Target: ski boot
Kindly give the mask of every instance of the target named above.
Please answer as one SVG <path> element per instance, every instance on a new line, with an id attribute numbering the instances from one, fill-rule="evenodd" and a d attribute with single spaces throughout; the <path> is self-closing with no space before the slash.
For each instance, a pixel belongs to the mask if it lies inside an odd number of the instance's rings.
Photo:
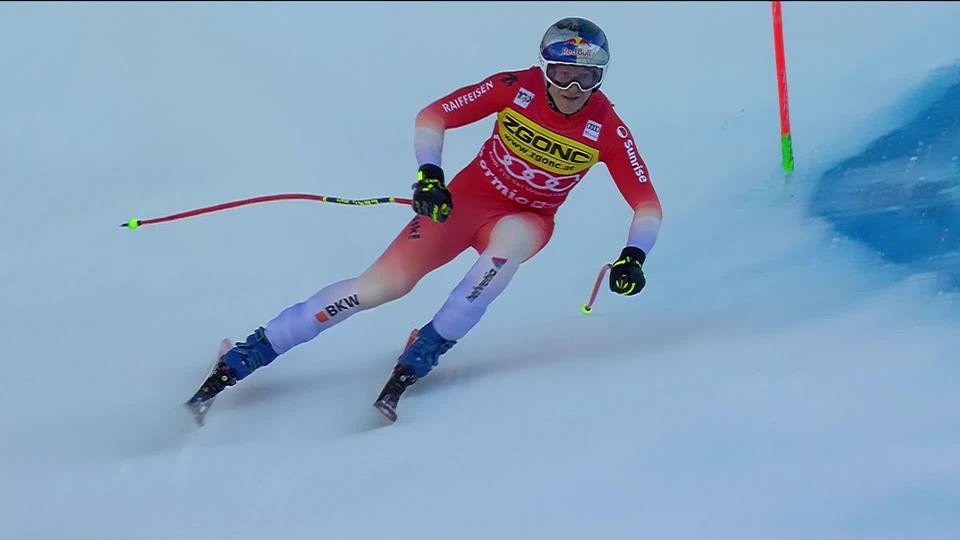
<path id="1" fill-rule="evenodd" d="M 258 368 L 270 363 L 278 356 L 267 339 L 263 328 L 261 327 L 248 337 L 246 341 L 235 345 L 228 339 L 223 340 L 218 358 L 214 363 L 202 385 L 184 405 L 191 413 L 198 426 L 203 426 L 205 416 L 217 395 L 227 387 L 232 386 Z"/>
<path id="2" fill-rule="evenodd" d="M 438 334 L 431 322 L 418 331 L 414 330 L 411 334 L 406 347 L 393 370 L 390 378 L 385 385 L 374 405 L 391 423 L 396 421 L 397 417 L 396 409 L 400 398 L 404 391 L 419 379 L 427 375 L 438 363 L 439 357 L 455 344 L 456 340 L 447 340 Z"/>

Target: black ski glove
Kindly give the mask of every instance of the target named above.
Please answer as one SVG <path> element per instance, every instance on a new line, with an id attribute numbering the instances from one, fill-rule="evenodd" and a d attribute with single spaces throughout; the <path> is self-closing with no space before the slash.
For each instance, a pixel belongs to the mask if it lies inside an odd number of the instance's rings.
<path id="1" fill-rule="evenodd" d="M 432 164 L 424 164 L 419 168 L 418 179 L 414 186 L 414 190 L 412 206 L 415 213 L 429 217 L 433 221 L 442 223 L 450 216 L 453 207 L 451 194 L 444 184 L 444 173 L 440 167 Z"/>
<path id="2" fill-rule="evenodd" d="M 609 284 L 611 290 L 621 295 L 630 296 L 639 293 L 644 287 L 646 282 L 642 267 L 646 257 L 645 252 L 639 248 L 627 245 L 622 251 L 618 260 L 611 265 Z"/>

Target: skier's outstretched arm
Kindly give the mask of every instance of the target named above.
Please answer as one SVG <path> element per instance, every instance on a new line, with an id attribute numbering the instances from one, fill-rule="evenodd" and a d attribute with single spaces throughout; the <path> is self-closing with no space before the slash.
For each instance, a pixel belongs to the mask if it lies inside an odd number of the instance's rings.
<path id="1" fill-rule="evenodd" d="M 662 220 L 662 208 L 651 181 L 648 169 L 638 151 L 632 133 L 615 113 L 607 120 L 613 128 L 604 131 L 601 149 L 601 160 L 605 163 L 621 194 L 634 211 L 626 244 L 617 260 L 612 265 L 610 277 L 610 289 L 620 294 L 631 295 L 638 293 L 645 285 L 645 277 L 642 270 L 643 263 L 656 242 Z"/>

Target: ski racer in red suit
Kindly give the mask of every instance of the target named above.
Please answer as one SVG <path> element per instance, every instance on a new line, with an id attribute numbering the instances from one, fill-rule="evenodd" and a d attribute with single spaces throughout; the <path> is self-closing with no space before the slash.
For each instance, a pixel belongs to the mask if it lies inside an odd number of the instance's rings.
<path id="1" fill-rule="evenodd" d="M 328 285 L 306 300 L 289 308 L 221 356 L 199 391 L 186 404 L 200 424 L 214 396 L 298 344 L 309 341 L 328 328 L 356 314 L 407 294 L 423 276 L 472 247 L 481 255 L 430 322 L 413 334 L 374 406 L 394 422 L 398 400 L 405 389 L 429 373 L 442 355 L 478 322 L 491 302 L 503 291 L 520 265 L 541 250 L 552 236 L 555 213 L 592 166 L 602 161 L 634 213 L 624 248 L 611 269 L 610 288 L 619 294 L 634 295 L 646 285 L 642 266 L 657 237 L 662 217 L 660 203 L 630 131 L 599 88 L 609 59 L 609 48 L 603 31 L 589 20 L 568 17 L 551 26 L 541 42 L 540 66 L 494 74 L 480 82 L 455 91 L 424 108 L 416 118 L 415 151 L 420 170 L 413 197 L 414 216 L 382 254 L 362 275 Z M 496 114 L 492 133 L 473 160 L 447 184 L 440 163 L 445 130 L 466 125 Z"/>

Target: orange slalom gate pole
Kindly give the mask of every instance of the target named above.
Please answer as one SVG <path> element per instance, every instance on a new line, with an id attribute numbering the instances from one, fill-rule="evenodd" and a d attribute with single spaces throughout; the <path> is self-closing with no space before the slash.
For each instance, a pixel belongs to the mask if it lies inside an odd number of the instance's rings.
<path id="1" fill-rule="evenodd" d="M 772 1 L 773 28 L 780 113 L 781 133 L 781 145 L 783 168 L 786 175 L 792 174 L 794 167 L 794 160 L 792 146 L 792 138 L 790 124 L 784 46 L 781 1 Z"/>

